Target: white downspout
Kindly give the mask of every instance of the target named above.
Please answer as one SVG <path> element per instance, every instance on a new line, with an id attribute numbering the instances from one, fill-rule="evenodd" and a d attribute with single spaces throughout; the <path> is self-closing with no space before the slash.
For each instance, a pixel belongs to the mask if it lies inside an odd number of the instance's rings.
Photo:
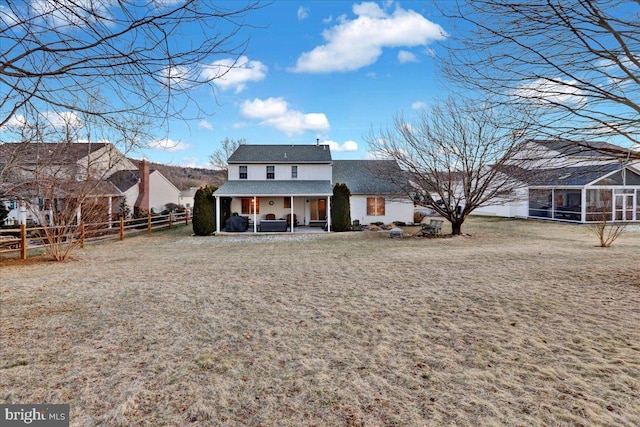
<path id="1" fill-rule="evenodd" d="M 291 213 L 290 222 L 291 233 L 295 232 L 294 231 L 294 226 L 295 222 L 294 217 L 294 195 L 290 196 Z"/>

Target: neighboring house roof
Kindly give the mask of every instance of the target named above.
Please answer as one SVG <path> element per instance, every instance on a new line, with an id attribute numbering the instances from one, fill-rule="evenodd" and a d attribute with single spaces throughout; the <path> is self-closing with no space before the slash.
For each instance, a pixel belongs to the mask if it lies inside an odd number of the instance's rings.
<path id="1" fill-rule="evenodd" d="M 230 197 L 237 196 L 290 196 L 294 195 L 317 196 L 329 196 L 333 194 L 332 185 L 330 181 L 326 180 L 285 180 L 281 181 L 271 180 L 260 181 L 246 180 L 236 180 L 232 181 L 228 181 L 212 194 L 216 196 L 226 196 Z"/>
<path id="2" fill-rule="evenodd" d="M 245 144 L 239 146 L 237 150 L 229 157 L 228 163 L 330 163 L 332 159 L 330 149 L 328 145 L 257 145 Z"/>
<path id="3" fill-rule="evenodd" d="M 184 197 L 182 198 L 189 197 L 195 197 L 195 194 L 198 190 L 199 189 L 195 187 L 191 187 L 191 188 L 183 190 L 180 193 L 180 197 Z"/>
<path id="4" fill-rule="evenodd" d="M 134 170 L 120 170 L 122 171 L 117 171 L 110 176 L 106 179 L 110 182 L 121 191 L 124 192 L 128 190 L 135 185 L 139 184 L 139 175 L 138 171 Z"/>
<path id="5" fill-rule="evenodd" d="M 74 163 L 92 153 L 110 145 L 109 143 L 6 143 L 0 145 L 0 158 L 14 156 L 19 159 L 22 164 L 35 162 L 39 159 L 48 159 L 56 163 Z"/>
<path id="6" fill-rule="evenodd" d="M 406 181 L 406 176 L 400 168 L 395 160 L 334 160 L 333 165 L 333 183 L 345 183 L 352 194 L 406 194 L 406 187 L 400 184 Z"/>
<path id="7" fill-rule="evenodd" d="M 535 174 L 529 174 L 524 181 L 530 186 L 584 186 L 614 171 L 620 170 L 620 164 L 604 164 L 596 166 L 586 166 L 570 167 L 542 170 L 537 170 Z"/>
<path id="8" fill-rule="evenodd" d="M 591 158 L 596 157 L 609 157 L 614 154 L 617 158 L 622 153 L 627 150 L 623 147 L 605 142 L 599 141 L 589 141 L 549 140 L 532 140 L 528 142 L 537 144 L 549 150 L 556 151 L 565 156 L 587 157 Z"/>

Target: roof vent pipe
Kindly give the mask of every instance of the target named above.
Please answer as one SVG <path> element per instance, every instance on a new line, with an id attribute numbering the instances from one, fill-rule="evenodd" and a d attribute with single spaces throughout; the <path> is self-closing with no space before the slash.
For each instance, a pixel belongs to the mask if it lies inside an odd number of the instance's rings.
<path id="1" fill-rule="evenodd" d="M 316 141 L 316 146 L 320 145 L 319 144 L 319 138 L 317 138 Z"/>

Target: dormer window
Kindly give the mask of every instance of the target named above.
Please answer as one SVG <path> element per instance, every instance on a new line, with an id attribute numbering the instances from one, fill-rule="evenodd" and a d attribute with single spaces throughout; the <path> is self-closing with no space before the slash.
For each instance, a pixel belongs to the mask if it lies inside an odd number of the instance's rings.
<path id="1" fill-rule="evenodd" d="M 266 167 L 266 179 L 269 180 L 274 180 L 275 178 L 275 166 L 271 165 L 267 166 Z"/>
<path id="2" fill-rule="evenodd" d="M 247 166 L 245 165 L 243 166 L 239 166 L 239 179 L 245 179 L 245 181 L 248 177 Z"/>

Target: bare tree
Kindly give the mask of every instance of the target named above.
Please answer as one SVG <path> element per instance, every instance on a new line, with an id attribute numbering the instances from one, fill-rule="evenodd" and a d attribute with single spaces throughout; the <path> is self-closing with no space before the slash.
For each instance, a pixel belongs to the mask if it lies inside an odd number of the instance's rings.
<path id="1" fill-rule="evenodd" d="M 105 141 L 112 141 L 124 149 L 133 147 L 140 134 L 134 130 L 135 116 L 126 126 L 111 127 L 89 115 L 62 115 L 56 118 L 54 127 L 49 120 L 39 120 L 39 114 L 34 114 L 29 121 L 16 126 L 15 133 L 21 135 L 20 142 L 0 144 L 0 193 L 3 199 L 13 201 L 19 205 L 23 222 L 28 216 L 38 228 L 36 232 L 42 239 L 47 250 L 53 259 L 63 262 L 79 245 L 79 235 L 84 224 L 102 223 L 106 226 L 117 209 L 117 199 L 122 196 L 117 189 L 106 180 L 109 175 L 122 168 L 132 168 L 124 153 L 116 149 L 113 144 Z"/>
<path id="2" fill-rule="evenodd" d="M 428 206 L 451 223 L 453 235 L 461 234 L 462 226 L 467 216 L 480 206 L 490 204 L 499 200 L 506 202 L 512 198 L 514 191 L 522 185 L 515 172 L 524 173 L 524 169 L 518 168 L 515 159 L 525 135 L 524 129 L 515 130 L 505 125 L 510 122 L 505 111 L 486 108 L 481 104 L 470 101 L 457 101 L 451 98 L 423 112 L 421 118 L 414 123 L 410 123 L 400 116 L 395 118 L 395 127 L 370 135 L 368 139 L 370 150 L 379 156 L 396 160 L 401 168 L 407 172 L 413 185 L 413 191 L 420 195 Z M 400 180 L 407 180 L 405 175 Z"/>
<path id="3" fill-rule="evenodd" d="M 589 230 L 597 236 L 599 242 L 599 246 L 604 248 L 611 246 L 616 239 L 623 233 L 626 223 L 622 222 L 615 222 L 614 217 L 612 195 L 611 191 L 599 191 L 597 197 L 598 199 L 594 208 L 589 214 L 591 222 L 588 225 Z M 624 218 L 618 218 L 621 220 Z"/>
<path id="4" fill-rule="evenodd" d="M 24 110 L 37 111 L 43 117 L 49 117 L 52 112 L 60 114 L 84 114 L 98 118 L 111 126 L 124 126 L 133 114 L 150 119 L 156 128 L 172 117 L 184 117 L 187 103 L 191 109 L 198 106 L 190 96 L 190 91 L 201 85 L 210 85 L 235 67 L 235 63 L 223 67 L 215 66 L 213 61 L 217 58 L 237 60 L 244 51 L 247 40 L 242 37 L 241 30 L 248 24 L 244 21 L 249 13 L 262 7 L 258 1 L 228 2 L 226 7 L 217 2 L 193 0 L 178 1 L 94 0 L 90 1 L 58 0 L 27 2 L 5 2 L 0 8 L 0 84 L 3 88 L 0 104 L 0 126 L 23 120 Z M 97 90 L 105 95 L 104 100 L 92 99 Z M 83 104 L 77 103 L 79 99 L 92 100 Z"/>
<path id="5" fill-rule="evenodd" d="M 527 112 L 537 134 L 553 138 L 570 139 L 589 147 L 589 141 L 613 136 L 630 147 L 640 143 L 640 128 L 637 123 L 640 109 L 640 3 L 636 0 L 543 0 L 523 1 L 501 0 L 457 0 L 441 3 L 443 13 L 455 23 L 447 44 L 447 53 L 443 58 L 443 72 L 458 85 L 482 91 L 488 102 L 511 105 Z M 640 158 L 640 151 L 621 149 L 616 154 L 621 158 Z"/>
<path id="6" fill-rule="evenodd" d="M 243 138 L 236 140 L 225 137 L 225 139 L 220 142 L 221 147 L 209 156 L 209 162 L 215 169 L 227 171 L 228 169 L 228 159 L 233 153 L 241 145 L 247 144 L 247 140 Z"/>

